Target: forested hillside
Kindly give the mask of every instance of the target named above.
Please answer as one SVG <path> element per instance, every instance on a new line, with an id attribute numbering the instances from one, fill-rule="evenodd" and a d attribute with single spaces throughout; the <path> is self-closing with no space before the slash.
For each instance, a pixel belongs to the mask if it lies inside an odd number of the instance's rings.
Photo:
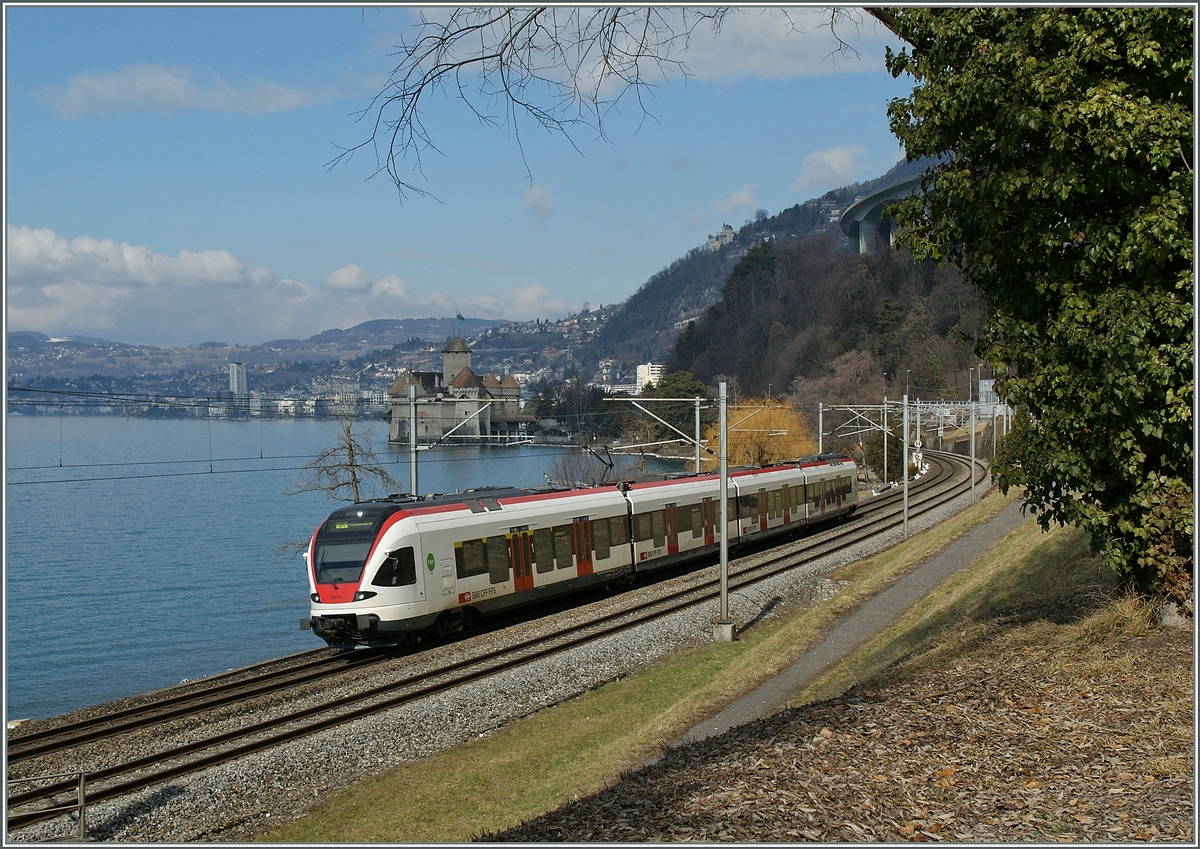
<path id="1" fill-rule="evenodd" d="M 677 334 L 676 323 L 696 316 L 721 299 L 726 278 L 747 248 L 766 239 L 782 245 L 815 233 L 824 233 L 848 250 L 849 244 L 836 222 L 829 222 L 822 211 L 822 201 L 843 209 L 858 197 L 922 172 L 927 165 L 924 161 L 909 163 L 902 161 L 881 177 L 862 183 L 853 183 L 769 216 L 762 210 L 735 231 L 733 242 L 713 252 L 702 246 L 695 248 L 652 277 L 627 300 L 619 314 L 612 317 L 600 334 L 593 352 L 595 357 L 612 357 L 619 361 L 634 362 L 660 361 L 666 356 Z"/>
<path id="2" fill-rule="evenodd" d="M 908 382 L 912 396 L 966 398 L 967 369 L 977 364 L 970 344 L 963 339 L 979 330 L 984 306 L 974 289 L 963 283 L 956 269 L 915 262 L 907 252 L 884 250 L 868 257 L 851 252 L 824 234 L 798 239 L 786 247 L 763 242 L 751 248 L 732 269 L 722 288 L 722 299 L 680 334 L 667 361 L 668 371 L 685 370 L 708 384 L 721 375 L 735 380 L 741 393 L 791 393 L 830 403 L 877 403 L 884 392 L 898 398 Z"/>

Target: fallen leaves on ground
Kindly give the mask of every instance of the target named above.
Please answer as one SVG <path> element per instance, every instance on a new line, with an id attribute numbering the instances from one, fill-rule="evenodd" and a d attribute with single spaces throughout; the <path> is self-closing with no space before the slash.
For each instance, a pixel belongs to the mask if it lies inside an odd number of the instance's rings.
<path id="1" fill-rule="evenodd" d="M 841 698 L 788 710 L 705 741 L 672 749 L 653 765 L 624 775 L 609 788 L 501 833 L 481 836 L 484 841 L 608 842 L 613 841 L 864 842 L 937 841 L 1194 842 L 1192 633 L 1159 626 L 1123 631 L 1039 621 L 1014 624 L 997 621 L 962 628 L 950 642 L 881 676 L 896 681 L 855 688 Z"/>

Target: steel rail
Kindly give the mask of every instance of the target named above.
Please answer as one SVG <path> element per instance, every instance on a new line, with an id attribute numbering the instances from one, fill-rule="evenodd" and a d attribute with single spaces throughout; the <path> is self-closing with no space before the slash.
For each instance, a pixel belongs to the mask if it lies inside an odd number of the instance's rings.
<path id="1" fill-rule="evenodd" d="M 184 694 L 165 695 L 162 699 L 20 736 L 8 740 L 7 763 L 11 764 L 131 730 L 141 729 L 167 720 L 282 690 L 386 660 L 388 656 L 374 653 L 348 653 L 341 655 L 311 660 L 297 666 L 265 673 L 254 677 Z"/>
<path id="2" fill-rule="evenodd" d="M 173 694 L 169 691 L 153 701 L 47 729 L 27 733 L 8 740 L 7 763 L 12 764 L 124 732 L 144 729 L 151 725 L 261 695 L 267 694 L 390 659 L 390 655 L 378 654 L 366 655 L 357 652 L 309 660 L 299 665 L 183 694 Z M 880 507 L 883 502 L 896 495 L 893 491 L 876 497 L 861 515 Z M 243 669 L 208 679 L 212 681 L 238 673 L 244 674 L 249 670 Z M 278 662 L 273 660 L 254 665 L 265 667 Z"/>
<path id="3" fill-rule="evenodd" d="M 120 796 L 230 760 L 386 710 L 585 644 L 715 597 L 715 579 L 597 618 L 591 625 L 577 626 L 546 634 L 398 681 L 374 687 L 334 704 L 319 705 L 109 768 L 88 771 L 91 782 L 114 778 L 200 751 L 261 734 L 357 703 L 361 706 L 255 740 L 103 788 L 92 788 L 88 798 L 94 802 Z M 818 555 L 795 550 L 738 573 L 740 588 L 859 542 L 872 534 L 892 529 L 903 521 L 882 510 L 882 515 L 873 522 L 854 524 L 851 534 L 839 534 L 839 540 L 816 541 L 809 547 L 822 549 Z M 8 828 L 14 829 L 55 817 L 53 808 L 20 813 L 12 810 L 72 789 L 67 781 L 9 797 Z M 909 511 L 919 515 L 965 493 L 967 481 L 952 485 L 946 493 L 936 494 Z M 774 564 L 770 572 L 743 579 L 748 572 L 761 572 Z M 463 674 L 441 681 L 434 680 L 462 670 Z M 944 455 L 965 466 L 966 461 L 953 455 Z M 564 640 L 547 646 L 547 641 L 565 636 Z M 873 499 L 868 508 L 880 506 L 880 499 Z M 534 646 L 535 651 L 519 654 Z M 500 663 L 485 665 L 500 658 Z"/>

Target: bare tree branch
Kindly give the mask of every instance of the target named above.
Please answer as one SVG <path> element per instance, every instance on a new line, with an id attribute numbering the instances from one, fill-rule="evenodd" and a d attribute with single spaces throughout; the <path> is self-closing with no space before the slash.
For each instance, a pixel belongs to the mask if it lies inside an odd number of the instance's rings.
<path id="1" fill-rule="evenodd" d="M 386 85 L 359 114 L 359 120 L 370 120 L 371 135 L 358 145 L 341 149 L 326 168 L 349 160 L 359 151 L 370 147 L 376 155 L 375 175 L 385 171 L 403 199 L 407 193 L 429 194 L 414 183 L 400 163 L 407 158 L 412 170 L 423 175 L 422 154 L 438 151 L 423 121 L 425 105 L 432 94 L 446 90 L 459 98 L 482 124 L 507 130 L 516 140 L 530 181 L 532 177 L 522 143 L 522 121 L 530 120 L 543 129 L 561 134 L 575 148 L 575 133 L 586 128 L 606 139 L 606 123 L 621 101 L 631 96 L 645 115 L 649 114 L 643 95 L 660 82 L 689 75 L 682 58 L 696 29 L 705 23 L 718 33 L 728 8 L 619 7 L 577 8 L 545 7 L 456 8 L 441 22 L 422 16 L 413 41 L 402 40 L 393 55 L 398 59 Z"/>
<path id="2" fill-rule="evenodd" d="M 875 18 L 897 36 L 903 38 L 899 30 L 899 23 L 895 15 L 889 9 L 880 7 L 864 7 L 863 11 Z"/>
<path id="3" fill-rule="evenodd" d="M 332 445 L 319 452 L 316 457 L 304 466 L 287 494 L 296 494 L 304 492 L 324 492 L 336 500 L 359 502 L 377 486 L 392 490 L 399 486 L 386 467 L 377 462 L 370 431 L 361 422 L 353 399 L 342 401 L 334 420 L 334 440 Z"/>

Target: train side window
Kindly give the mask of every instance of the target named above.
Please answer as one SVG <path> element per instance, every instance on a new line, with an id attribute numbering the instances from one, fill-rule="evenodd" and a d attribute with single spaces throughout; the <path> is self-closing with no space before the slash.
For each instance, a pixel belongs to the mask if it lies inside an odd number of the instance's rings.
<path id="1" fill-rule="evenodd" d="M 533 554 L 537 573 L 543 573 L 552 571 L 554 567 L 553 559 L 554 555 L 553 542 L 554 544 L 553 531 L 549 528 L 541 528 L 534 531 L 533 540 Z"/>
<path id="2" fill-rule="evenodd" d="M 703 536 L 704 529 L 703 525 L 702 510 L 701 505 L 695 505 L 690 508 L 692 538 L 699 538 Z"/>
<path id="3" fill-rule="evenodd" d="M 780 490 L 770 490 L 768 493 L 768 508 L 769 518 L 774 519 L 779 517 L 782 513 L 782 494 Z"/>
<path id="4" fill-rule="evenodd" d="M 457 578 L 464 578 L 485 573 L 488 569 L 487 560 L 483 540 L 478 539 L 465 541 L 456 546 L 455 552 L 457 573 Z"/>
<path id="5" fill-rule="evenodd" d="M 491 583 L 501 583 L 509 579 L 510 557 L 508 540 L 503 536 L 487 537 L 486 544 L 488 569 Z"/>
<path id="6" fill-rule="evenodd" d="M 607 559 L 610 555 L 610 545 L 609 532 L 610 526 L 608 521 L 602 519 L 591 522 L 591 526 L 593 537 L 593 543 L 596 559 Z"/>
<path id="7" fill-rule="evenodd" d="M 677 531 L 681 537 L 686 532 L 690 532 L 692 528 L 692 510 L 688 505 L 684 505 L 677 508 L 676 514 L 677 518 Z"/>
<path id="8" fill-rule="evenodd" d="M 573 565 L 574 548 L 570 524 L 553 527 L 555 557 L 558 569 L 567 568 Z"/>
<path id="9" fill-rule="evenodd" d="M 636 542 L 642 542 L 652 538 L 651 519 L 649 514 L 639 514 L 634 516 L 634 533 Z"/>
<path id="10" fill-rule="evenodd" d="M 653 538 L 655 546 L 661 546 L 665 545 L 666 539 L 665 514 L 663 510 L 657 510 L 650 514 Z"/>
<path id="11" fill-rule="evenodd" d="M 614 517 L 609 520 L 610 528 L 610 545 L 615 546 L 628 544 L 629 540 L 628 535 L 628 522 L 626 517 Z"/>
<path id="12" fill-rule="evenodd" d="M 413 547 L 409 546 L 390 552 L 372 582 L 372 586 L 390 587 L 412 585 L 416 583 L 415 555 Z"/>

